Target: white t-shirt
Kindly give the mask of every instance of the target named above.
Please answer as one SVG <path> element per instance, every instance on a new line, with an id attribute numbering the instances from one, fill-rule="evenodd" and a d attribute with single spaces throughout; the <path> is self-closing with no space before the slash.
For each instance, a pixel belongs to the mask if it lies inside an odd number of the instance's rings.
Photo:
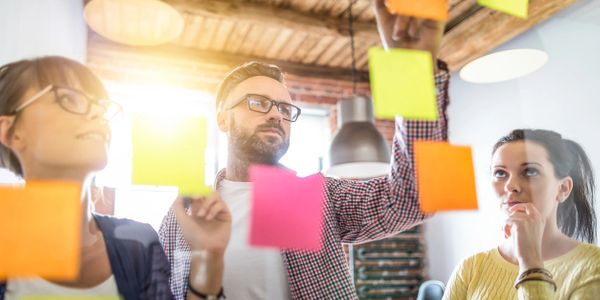
<path id="1" fill-rule="evenodd" d="M 219 187 L 219 192 L 223 200 L 228 206 L 232 215 L 232 231 L 230 240 L 225 253 L 224 288 L 225 294 L 228 300 L 253 299 L 291 299 L 289 285 L 286 272 L 280 251 L 276 249 L 265 249 L 249 247 L 248 243 L 249 237 L 250 206 L 251 196 L 251 182 L 237 182 L 226 180 L 222 180 Z"/>
<path id="2" fill-rule="evenodd" d="M 70 297 L 79 296 L 95 296 L 110 297 L 118 300 L 119 294 L 114 275 L 111 275 L 109 278 L 97 286 L 89 288 L 73 288 L 61 286 L 40 278 L 30 279 L 11 279 L 7 281 L 5 297 L 6 300 L 19 300 L 27 296 L 66 296 Z"/>

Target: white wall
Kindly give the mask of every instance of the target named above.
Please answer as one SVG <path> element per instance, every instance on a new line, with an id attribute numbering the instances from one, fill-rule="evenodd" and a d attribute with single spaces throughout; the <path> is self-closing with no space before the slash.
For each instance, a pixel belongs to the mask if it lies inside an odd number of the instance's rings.
<path id="1" fill-rule="evenodd" d="M 48 55 L 58 55 L 67 57 L 85 63 L 87 38 L 87 29 L 83 17 L 83 1 L 79 0 L 0 0 L 0 65 L 22 59 Z M 15 177 L 8 170 L 0 168 L 0 183 L 9 183 L 15 181 Z"/>
<path id="2" fill-rule="evenodd" d="M 46 55 L 62 55 L 85 63 L 87 31 L 83 16 L 83 1 L 79 0 L 1 0 L 0 5 L 0 65 L 24 58 Z"/>
<path id="3" fill-rule="evenodd" d="M 494 247 L 502 239 L 500 206 L 492 193 L 489 168 L 492 146 L 498 138 L 515 128 L 540 128 L 554 130 L 582 144 L 592 161 L 596 176 L 600 178 L 600 1 L 582 0 L 542 24 L 493 51 L 520 48 L 534 48 L 546 50 L 550 61 L 540 70 L 523 78 L 496 84 L 473 84 L 461 80 L 457 74 L 453 74 L 450 87 L 451 104 L 449 108 L 451 144 L 472 145 L 476 175 L 479 211 L 440 213 L 427 222 L 426 233 L 430 277 L 446 282 L 454 268 L 461 260 L 477 252 Z M 600 216 L 600 207 L 597 203 L 596 210 Z"/>

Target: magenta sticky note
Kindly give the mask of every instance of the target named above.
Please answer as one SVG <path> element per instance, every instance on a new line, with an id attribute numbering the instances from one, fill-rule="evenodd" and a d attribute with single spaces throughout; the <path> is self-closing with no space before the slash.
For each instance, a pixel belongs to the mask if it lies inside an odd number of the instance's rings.
<path id="1" fill-rule="evenodd" d="M 324 195 L 324 177 L 320 174 L 316 174 L 303 178 L 298 177 L 292 172 L 280 168 L 256 165 L 250 168 L 250 177 L 252 184 L 252 201 L 249 240 L 250 246 L 269 247 L 274 247 L 282 249 L 299 249 L 313 251 L 319 251 L 321 247 Z"/>

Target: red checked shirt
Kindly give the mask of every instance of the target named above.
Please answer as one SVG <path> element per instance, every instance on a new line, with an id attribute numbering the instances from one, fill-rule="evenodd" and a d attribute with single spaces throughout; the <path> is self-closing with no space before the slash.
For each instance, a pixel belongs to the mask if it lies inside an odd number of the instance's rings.
<path id="1" fill-rule="evenodd" d="M 393 142 L 393 157 L 391 170 L 389 176 L 363 181 L 355 181 L 342 179 L 326 178 L 326 199 L 324 208 L 323 249 L 319 252 L 308 252 L 296 250 L 282 250 L 281 254 L 288 277 L 292 299 L 358 299 L 350 274 L 349 267 L 342 249 L 342 243 L 361 243 L 385 238 L 410 228 L 422 222 L 425 217 L 420 211 L 413 163 L 412 142 L 416 140 L 447 140 L 447 106 L 449 102 L 448 91 L 449 73 L 442 63 L 439 73 L 435 77 L 439 117 L 438 121 L 407 121 L 397 117 L 396 122 L 396 131 Z M 159 231 L 159 236 L 171 266 L 171 287 L 176 299 L 184 299 L 187 292 L 187 283 L 189 275 L 190 249 L 181 232 L 173 212 L 169 211 L 163 222 Z M 224 178 L 225 174 L 222 170 L 217 176 L 217 184 Z"/>

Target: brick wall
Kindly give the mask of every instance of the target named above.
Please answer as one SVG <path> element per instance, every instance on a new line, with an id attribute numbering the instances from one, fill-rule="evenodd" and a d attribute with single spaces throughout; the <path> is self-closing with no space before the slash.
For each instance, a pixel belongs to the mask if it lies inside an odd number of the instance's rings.
<path id="1" fill-rule="evenodd" d="M 334 133 L 337 129 L 337 111 L 336 106 L 337 102 L 343 99 L 352 97 L 353 93 L 353 82 L 327 79 L 300 77 L 287 74 L 286 79 L 288 88 L 293 99 L 302 105 L 322 107 L 330 110 L 330 127 Z M 390 144 L 393 137 L 395 128 L 393 120 L 381 120 L 377 119 L 375 124 L 378 129 Z M 369 83 L 361 82 L 357 84 L 356 94 L 371 96 Z"/>

